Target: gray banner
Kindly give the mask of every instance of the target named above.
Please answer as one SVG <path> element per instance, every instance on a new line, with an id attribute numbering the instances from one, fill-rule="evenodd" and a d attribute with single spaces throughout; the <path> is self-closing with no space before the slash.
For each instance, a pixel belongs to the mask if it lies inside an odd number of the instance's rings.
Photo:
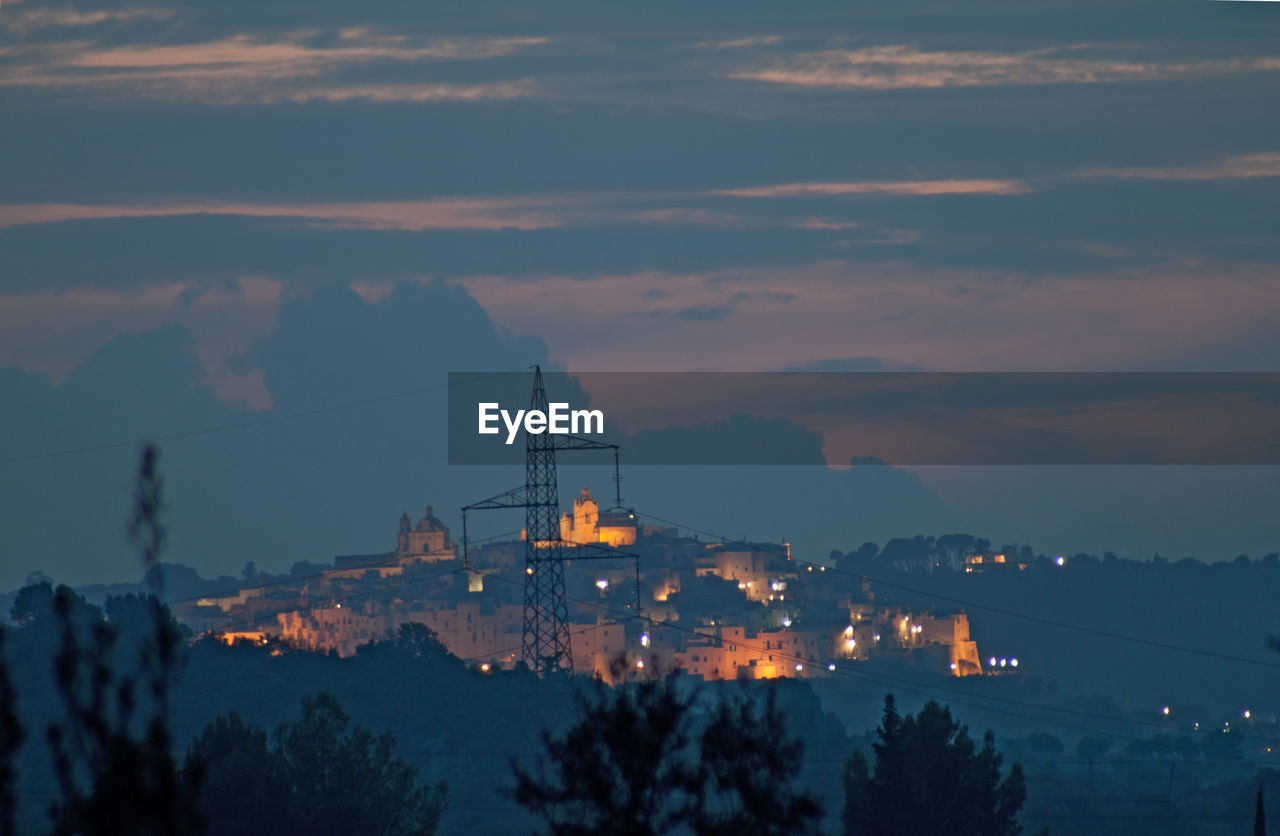
<path id="1" fill-rule="evenodd" d="M 622 461 L 629 465 L 889 464 L 896 465 L 1280 465 L 1280 373 L 927 373 L 905 372 L 799 373 L 543 373 L 552 416 L 528 419 L 533 373 L 456 372 L 449 377 L 449 460 L 451 464 L 524 464 L 525 432 L 557 430 L 620 446 Z M 565 463 L 612 463 L 612 456 L 599 452 L 566 452 Z M 482 403 L 487 405 L 487 433 L 480 433 Z"/>

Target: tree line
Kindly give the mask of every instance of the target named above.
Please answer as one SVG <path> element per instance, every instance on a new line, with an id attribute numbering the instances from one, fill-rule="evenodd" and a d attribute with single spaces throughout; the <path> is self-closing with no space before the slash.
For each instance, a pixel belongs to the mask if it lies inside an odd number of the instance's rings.
<path id="1" fill-rule="evenodd" d="M 1280 566 L 1280 553 L 1269 553 L 1256 560 L 1242 554 L 1228 564 L 1206 564 L 1192 556 L 1172 561 L 1156 552 L 1149 561 L 1128 560 L 1108 551 L 1101 556 L 1084 552 L 1067 555 L 1048 555 L 1025 543 L 1004 543 L 996 547 L 991 540 L 964 533 L 937 535 L 921 535 L 890 539 L 882 546 L 874 542 L 867 542 L 849 551 L 831 550 L 829 557 L 831 563 L 843 570 L 852 572 L 871 571 L 881 567 L 890 567 L 901 572 L 924 573 L 939 571 L 960 572 L 964 570 L 966 558 L 975 555 L 1003 554 L 1009 563 L 1044 568 L 1068 564 L 1074 567 L 1089 565 L 1108 565 L 1121 563 L 1154 567 L 1201 568 L 1212 565 L 1229 565 L 1241 568 L 1253 565 Z"/>

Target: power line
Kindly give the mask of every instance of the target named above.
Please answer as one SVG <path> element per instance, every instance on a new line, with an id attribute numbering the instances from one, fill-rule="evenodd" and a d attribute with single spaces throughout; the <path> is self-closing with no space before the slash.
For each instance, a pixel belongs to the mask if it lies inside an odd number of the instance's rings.
<path id="1" fill-rule="evenodd" d="M 881 579 L 863 573 L 844 570 L 830 566 L 825 566 L 825 571 L 850 577 L 861 578 L 888 587 L 975 609 L 1110 639 L 1123 641 L 1206 657 L 1272 668 L 1280 668 L 1280 663 L 1200 649 L 1106 631 L 982 604 Z M 658 516 L 637 511 L 636 515 L 712 537 L 723 543 L 747 546 L 756 551 L 787 557 L 798 563 L 813 566 L 824 566 L 816 562 L 795 559 L 785 552 L 762 548 L 758 544 L 738 539 L 725 538 L 717 533 L 665 519 Z"/>
<path id="2" fill-rule="evenodd" d="M 446 383 L 346 402 L 280 415 L 266 416 L 256 419 L 167 434 L 31 454 L 0 459 L 2 465 L 138 446 L 150 442 L 163 442 L 207 435 L 309 417 L 411 397 L 448 388 L 454 384 Z M 470 378 L 462 383 L 472 383 L 506 374 L 505 372 L 494 372 Z"/>
<path id="3" fill-rule="evenodd" d="M 209 598 L 228 597 L 237 593 L 243 589 L 265 589 L 294 584 L 323 577 L 327 572 L 338 571 L 351 571 L 387 565 L 388 553 L 368 562 L 345 567 L 340 570 L 336 568 L 303 575 L 287 577 L 265 583 L 248 586 L 238 586 L 232 589 L 163 601 L 167 605 L 182 604 Z M 474 543 L 481 544 L 509 537 L 519 533 L 517 529 L 484 538 L 473 540 Z"/>
<path id="4" fill-rule="evenodd" d="M 885 676 L 869 672 L 850 671 L 847 666 L 838 666 L 834 673 L 841 678 L 862 680 L 884 688 L 900 690 L 937 700 L 965 706 L 982 711 L 1009 716 L 1039 724 L 1046 724 L 1095 735 L 1148 743 L 1148 738 L 1137 737 L 1019 713 L 950 697 L 941 697 L 929 690 L 931 685 L 898 678 L 900 685 L 885 681 Z M 733 644 L 768 655 L 776 655 L 787 661 L 805 665 L 812 664 L 813 660 L 778 650 L 762 647 L 747 641 L 734 640 Z M 704 638 L 716 638 L 691 627 L 668 621 L 658 622 L 651 622 L 655 629 L 665 628 Z M 634 614 L 595 602 L 568 596 L 569 601 L 631 619 Z M 1060 710 L 1029 702 L 1001 698 L 1005 701 L 1034 710 Z M 1102 718 L 1119 723 L 1133 723 L 1129 718 Z M 516 582 L 498 575 L 492 577 L 512 584 Z M 1247 738 L 1242 734 L 1240 740 L 1250 739 L 1265 742 L 1265 738 Z"/>
<path id="5" fill-rule="evenodd" d="M 452 569 L 398 585 L 381 587 L 374 589 L 347 595 L 338 604 L 347 603 L 377 595 L 396 591 L 449 576 L 466 570 L 460 566 Z M 246 627 L 275 620 L 281 612 L 303 612 L 299 609 L 288 611 L 281 611 L 256 618 L 238 622 L 241 626 Z M 308 610 L 318 608 L 313 606 L 306 608 Z M 236 629 L 229 632 L 237 632 Z"/>

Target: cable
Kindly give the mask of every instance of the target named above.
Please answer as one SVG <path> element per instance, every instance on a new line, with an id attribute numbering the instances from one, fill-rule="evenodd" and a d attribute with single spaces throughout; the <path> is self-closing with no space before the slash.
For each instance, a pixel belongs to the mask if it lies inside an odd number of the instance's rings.
<path id="1" fill-rule="evenodd" d="M 863 680 L 881 687 L 904 691 L 940 701 L 966 706 L 981 711 L 1009 716 L 1040 724 L 1046 724 L 1099 736 L 1117 738 L 1133 741 L 1148 742 L 1149 738 L 1103 731 L 1093 728 L 1041 718 L 953 698 L 943 697 L 926 690 L 932 685 L 868 672 L 856 672 L 844 667 L 838 667 L 834 673 L 843 678 Z M 734 640 L 734 644 L 768 655 L 779 656 L 784 660 L 801 664 L 812 664 L 813 660 L 778 650 L 762 647 L 747 641 Z M 667 621 L 655 622 L 651 623 L 654 629 L 667 628 L 703 638 L 715 638 L 690 627 Z M 621 616 L 630 617 L 630 613 L 592 601 L 566 596 L 567 600 Z M 1002 698 L 1000 699 L 1035 710 L 1062 710 L 1023 701 Z M 1120 723 L 1145 723 L 1124 718 L 1098 718 Z M 1241 734 L 1240 740 L 1266 741 L 1266 738 L 1250 737 Z M 519 582 L 497 575 L 491 575 L 495 579 L 514 584 Z M 885 679 L 897 679 L 901 684 L 886 683 Z"/>
<path id="2" fill-rule="evenodd" d="M 376 595 L 396 591 L 468 570 L 461 567 L 457 567 L 446 571 L 412 581 L 396 586 L 387 586 L 348 595 L 337 603 L 341 604 L 359 600 Z M 280 613 L 276 612 L 253 619 L 238 622 L 245 627 L 275 620 Z M 230 630 L 230 632 L 238 632 L 241 630 Z M 308 610 L 317 608 L 308 606 Z M 303 612 L 300 609 L 293 612 Z"/>
<path id="3" fill-rule="evenodd" d="M 257 419 L 137 439 L 71 448 L 0 459 L 0 466 L 15 463 L 103 451 L 125 447 L 134 447 L 150 442 L 162 442 L 182 439 L 241 429 L 308 417 L 410 397 L 447 388 L 454 384 L 447 383 L 420 388 L 280 415 L 267 416 Z M 467 379 L 464 383 L 472 383 L 506 374 L 506 372 L 494 372 Z"/>
<path id="4" fill-rule="evenodd" d="M 1105 631 L 973 602 L 888 581 L 858 572 L 853 572 L 826 565 L 825 571 L 856 578 L 862 578 L 880 585 L 980 610 L 1106 638 L 1134 643 L 1228 661 L 1239 662 L 1263 667 L 1280 668 L 1280 663 L 1199 649 Z M 669 520 L 654 515 L 636 511 L 636 515 L 715 538 L 725 544 L 743 545 L 764 553 L 787 557 L 803 565 L 824 566 L 814 561 L 806 561 L 793 558 L 785 552 L 761 548 L 759 544 L 722 537 L 716 533 Z"/>
<path id="5" fill-rule="evenodd" d="M 292 584 L 323 577 L 327 572 L 336 571 L 336 567 L 307 575 L 291 576 L 270 582 L 246 587 L 242 586 L 219 592 L 202 594 L 179 599 L 165 600 L 165 605 L 181 604 L 208 598 L 226 597 L 237 593 L 242 589 L 263 589 Z M 395 553 L 387 553 L 368 563 L 357 564 L 353 566 L 345 567 L 340 571 L 349 571 L 386 565 L 388 556 Z M 518 533 L 518 529 L 472 541 L 481 544 L 508 537 Z"/>

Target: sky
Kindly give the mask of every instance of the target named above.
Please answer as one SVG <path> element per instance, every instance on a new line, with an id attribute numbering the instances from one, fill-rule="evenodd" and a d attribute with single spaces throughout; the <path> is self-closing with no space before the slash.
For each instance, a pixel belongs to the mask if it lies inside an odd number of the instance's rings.
<path id="1" fill-rule="evenodd" d="M 935 371 L 1277 371 L 1280 357 L 1280 6 L 1230 2 L 848 3 L 388 2 L 53 3 L 7 0 L 0 9 L 0 551 L 0 587 L 11 588 L 36 569 L 76 583 L 137 576 L 121 538 L 133 448 L 54 456 L 48 453 L 266 420 L 167 443 L 176 560 L 232 574 L 249 558 L 265 569 L 386 548 L 401 509 L 450 508 L 508 487 L 512 473 L 444 466 L 442 386 L 447 372 L 546 366 L 574 371 L 930 370 Z M 892 536 L 960 530 L 1053 548 L 1224 558 L 1280 550 L 1276 468 L 1079 468 L 925 468 L 869 474 L 815 469 L 685 473 L 636 472 L 628 500 L 738 535 L 793 538 L 818 554 Z M 603 470 L 583 475 L 607 493 Z"/>

